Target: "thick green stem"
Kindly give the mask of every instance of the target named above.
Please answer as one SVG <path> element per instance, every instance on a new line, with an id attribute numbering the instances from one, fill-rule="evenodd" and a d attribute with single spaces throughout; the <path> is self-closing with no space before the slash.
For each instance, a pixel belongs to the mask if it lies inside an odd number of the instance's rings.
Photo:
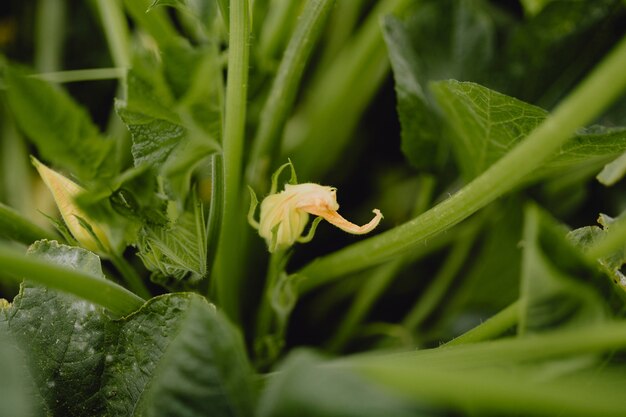
<path id="1" fill-rule="evenodd" d="M 138 309 L 143 304 L 144 300 L 126 289 L 106 279 L 99 278 L 71 269 L 50 263 L 27 255 L 20 251 L 0 245 L 0 267 L 4 273 L 17 279 L 27 279 L 49 287 L 73 294 L 88 301 L 98 304 L 121 316 L 129 314 Z"/>
<path id="2" fill-rule="evenodd" d="M 53 234 L 41 228 L 20 215 L 20 214 L 11 208 L 1 203 L 0 204 L 0 238 L 14 240 L 26 244 L 30 244 L 39 239 L 55 239 Z"/>
<path id="3" fill-rule="evenodd" d="M 131 55 L 129 45 L 129 30 L 121 7 L 120 0 L 97 0 L 96 3 L 102 21 L 102 25 L 107 39 L 107 41 L 114 65 L 120 68 L 130 68 Z"/>
<path id="4" fill-rule="evenodd" d="M 461 335 L 445 344 L 445 346 L 450 346 L 473 343 L 480 342 L 498 337 L 518 323 L 519 317 L 520 302 L 516 301 L 498 313 L 476 327 Z"/>
<path id="5" fill-rule="evenodd" d="M 36 9 L 36 37 L 35 66 L 38 71 L 43 72 L 58 71 L 61 67 L 61 63 L 64 40 L 64 36 L 66 32 L 66 0 L 39 0 Z"/>
<path id="6" fill-rule="evenodd" d="M 298 170 L 298 175 L 306 181 L 318 179 L 339 160 L 346 145 L 363 112 L 384 80 L 390 68 L 379 20 L 385 15 L 402 11 L 407 5 L 411 4 L 411 0 L 382 0 L 370 14 L 360 30 L 339 54 L 329 67 L 323 69 L 321 74 L 315 79 L 301 109 L 292 119 L 287 126 L 283 151 L 284 159 L 291 157 Z"/>
<path id="7" fill-rule="evenodd" d="M 260 124 L 253 142 L 247 178 L 248 182 L 258 188 L 260 182 L 269 177 L 268 172 L 272 167 L 280 138 L 289 112 L 292 108 L 306 65 L 313 49 L 319 39 L 335 0 L 309 0 L 306 4 L 290 41 L 285 52 L 268 98 L 261 113 Z"/>
<path id="8" fill-rule="evenodd" d="M 330 255 L 317 259 L 299 271 L 303 277 L 301 289 L 307 291 L 348 273 L 380 263 L 425 242 L 429 238 L 445 230 L 461 221 L 512 189 L 527 175 L 537 168 L 574 134 L 577 129 L 591 122 L 622 93 L 626 85 L 626 38 L 624 38 L 610 55 L 556 108 L 552 114 L 525 139 L 478 177 L 450 198 L 414 219 L 389 231 L 347 247 Z"/>
<path id="9" fill-rule="evenodd" d="M 242 163 L 246 115 L 249 51 L 249 14 L 247 1 L 231 1 L 230 6 L 230 24 L 228 66 L 225 105 L 225 114 L 223 148 L 224 182 L 224 207 L 219 249 L 216 266 L 215 285 L 217 299 L 219 304 L 233 321 L 237 322 L 240 314 L 239 309 L 241 259 L 240 246 L 240 231 L 242 226 L 241 187 Z"/>

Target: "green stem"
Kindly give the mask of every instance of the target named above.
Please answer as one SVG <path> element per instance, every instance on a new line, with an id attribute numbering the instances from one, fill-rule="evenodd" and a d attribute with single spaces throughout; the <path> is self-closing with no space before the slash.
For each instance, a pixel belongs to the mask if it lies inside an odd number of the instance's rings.
<path id="1" fill-rule="evenodd" d="M 624 38 L 610 55 L 556 108 L 552 114 L 525 139 L 473 181 L 445 201 L 412 220 L 391 230 L 347 247 L 330 255 L 317 259 L 299 271 L 303 278 L 303 290 L 307 291 L 341 276 L 382 262 L 410 249 L 461 221 L 512 189 L 527 175 L 536 169 L 575 133 L 576 129 L 591 122 L 622 93 L 626 85 L 626 38 Z"/>
<path id="2" fill-rule="evenodd" d="M 498 337 L 518 323 L 519 317 L 520 302 L 516 301 L 483 323 L 463 334 L 445 344 L 444 346 L 450 346 L 480 342 Z"/>
<path id="3" fill-rule="evenodd" d="M 122 276 L 123 280 L 131 291 L 144 299 L 150 299 L 151 295 L 145 284 L 140 276 L 137 272 L 128 262 L 123 256 L 116 254 L 110 254 L 110 259 Z"/>
<path id="4" fill-rule="evenodd" d="M 36 25 L 35 23 L 36 32 L 35 68 L 41 72 L 55 71 L 61 68 L 61 62 L 64 37 L 66 30 L 65 22 L 66 18 L 66 0 L 39 0 L 36 9 Z"/>
<path id="5" fill-rule="evenodd" d="M 291 158 L 298 170 L 298 175 L 306 181 L 316 179 L 337 163 L 351 135 L 367 105 L 378 90 L 390 68 L 379 20 L 384 15 L 401 11 L 410 4 L 411 0 L 382 0 L 372 11 L 359 31 L 340 53 L 329 67 L 322 69 L 322 73 L 315 79 L 312 86 L 308 89 L 311 93 L 305 99 L 302 109 L 298 112 L 287 126 L 283 153 L 284 159 Z"/>
<path id="6" fill-rule="evenodd" d="M 65 83 L 87 81 L 118 79 L 124 77 L 125 73 L 125 68 L 98 68 L 94 69 L 73 70 L 53 72 L 35 74 L 33 77 L 52 82 L 59 83 Z"/>
<path id="7" fill-rule="evenodd" d="M 225 114 L 223 148 L 224 182 L 224 207 L 219 249 L 216 266 L 215 283 L 216 294 L 219 305 L 233 321 L 237 322 L 239 317 L 240 279 L 241 262 L 239 246 L 239 231 L 242 227 L 241 188 L 242 163 L 246 115 L 249 51 L 249 14 L 247 1 L 231 1 L 230 6 L 230 24 L 228 66 L 225 105 Z"/>
<path id="8" fill-rule="evenodd" d="M 119 0 L 97 0 L 96 3 L 100 16 L 102 20 L 102 24 L 114 65 L 119 68 L 130 68 L 131 55 L 129 45 L 129 32 L 125 17 L 122 10 Z"/>
<path id="9" fill-rule="evenodd" d="M 271 331 L 273 314 L 272 315 L 271 299 L 275 288 L 279 278 L 280 274 L 284 272 L 286 251 L 280 250 L 271 254 L 268 269 L 265 286 L 262 294 L 261 303 L 258 310 L 256 328 L 256 339 L 260 340 L 269 335 Z"/>
<path id="10" fill-rule="evenodd" d="M 333 12 L 329 26 L 327 40 L 320 63 L 320 67 L 324 68 L 337 57 L 338 54 L 353 33 L 361 15 L 365 2 L 364 0 L 352 0 L 350 1 L 339 1 L 336 6 Z"/>
<path id="11" fill-rule="evenodd" d="M 0 238 L 14 240 L 26 244 L 30 244 L 37 240 L 44 239 L 54 240 L 55 236 L 49 232 L 32 223 L 27 219 L 23 217 L 17 212 L 11 208 L 1 203 L 0 204 Z"/>
<path id="12" fill-rule="evenodd" d="M 260 180 L 269 177 L 268 172 L 272 167 L 280 138 L 289 112 L 292 108 L 307 62 L 321 34 L 335 0 L 308 0 L 298 20 L 298 24 L 284 54 L 277 74 L 270 91 L 269 96 L 262 110 L 260 118 L 260 124 L 253 142 L 248 173 L 248 181 L 258 189 Z"/>
<path id="13" fill-rule="evenodd" d="M 257 55 L 261 61 L 270 62 L 276 57 L 284 46 L 284 42 L 289 36 L 294 24 L 296 17 L 302 2 L 277 0 L 270 2 L 261 30 L 257 49 Z"/>
<path id="14" fill-rule="evenodd" d="M 129 314 L 138 309 L 143 304 L 144 300 L 131 292 L 109 280 L 95 277 L 72 269 L 49 263 L 43 260 L 28 256 L 22 252 L 0 245 L 0 266 L 3 272 L 20 280 L 24 278 L 36 282 L 45 286 L 73 294 L 83 299 L 100 305 L 121 316 Z"/>

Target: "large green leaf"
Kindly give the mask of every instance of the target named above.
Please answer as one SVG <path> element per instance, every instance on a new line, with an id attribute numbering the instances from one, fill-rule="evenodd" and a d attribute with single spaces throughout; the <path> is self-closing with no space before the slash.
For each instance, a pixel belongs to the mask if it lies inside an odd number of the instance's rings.
<path id="1" fill-rule="evenodd" d="M 525 334 L 549 331 L 558 328 L 587 326 L 606 320 L 608 309 L 608 303 L 600 290 L 606 289 L 606 283 L 592 267 L 585 262 L 581 253 L 565 239 L 567 229 L 557 223 L 535 206 L 529 206 L 526 210 L 524 234 L 524 248 L 523 252 L 521 296 L 522 306 L 520 310 L 519 332 Z"/>
<path id="2" fill-rule="evenodd" d="M 7 328 L 27 356 L 32 374 L 50 415 L 95 416 L 100 415 L 123 416 L 250 416 L 253 408 L 253 393 L 250 370 L 240 336 L 219 312 L 201 296 L 189 293 L 169 294 L 149 300 L 139 311 L 119 320 L 111 319 L 101 308 L 68 295 L 25 283 L 10 308 L 0 311 L 0 328 Z M 96 256 L 79 249 L 43 244 L 33 248 L 32 253 L 93 274 L 100 273 Z"/>
<path id="3" fill-rule="evenodd" d="M 441 163 L 441 159 L 435 156 L 441 153 L 441 144 L 442 126 L 438 115 L 433 109 L 421 85 L 417 72 L 417 58 L 411 48 L 407 33 L 401 22 L 393 17 L 387 17 L 384 21 L 384 34 L 394 74 L 398 113 L 402 130 L 402 151 L 415 168 L 434 168 Z"/>
<path id="4" fill-rule="evenodd" d="M 523 139 L 547 117 L 548 113 L 542 109 L 474 83 L 451 80 L 432 83 L 431 88 L 455 133 L 452 137 L 454 149 L 458 163 L 467 179 L 476 177 Z M 574 167 L 592 164 L 599 167 L 626 150 L 626 129 L 619 128 L 609 129 L 595 127 L 580 132 L 563 146 L 557 154 L 542 167 L 536 176 L 552 175 Z"/>
<path id="5" fill-rule="evenodd" d="M 429 91 L 423 89 L 429 81 L 447 78 L 481 80 L 493 53 L 494 25 L 481 0 L 462 1 L 454 0 L 444 1 L 427 1 L 416 8 L 416 12 L 403 22 L 393 17 L 386 17 L 383 27 L 385 39 L 394 74 L 399 116 L 402 129 L 402 150 L 412 164 L 419 169 L 435 169 L 441 166 L 445 160 L 448 144 L 443 137 L 444 133 L 437 109 L 433 106 Z M 442 26 L 451 30 L 441 31 Z"/>
<path id="6" fill-rule="evenodd" d="M 0 379 L 0 416 L 21 417 L 31 417 L 43 414 L 34 412 L 39 409 L 38 398 L 35 392 L 33 384 L 29 379 L 28 369 L 23 355 L 13 344 L 10 335 L 0 321 L 0 369 L 2 369 L 2 376 Z M 4 308 L 0 302 L 0 310 Z"/>
<path id="7" fill-rule="evenodd" d="M 112 155 L 114 141 L 102 137 L 98 129 L 92 122 L 87 112 L 80 106 L 64 91 L 36 78 L 26 76 L 16 69 L 9 67 L 4 71 L 8 86 L 7 95 L 9 105 L 20 127 L 39 150 L 41 157 L 60 167 L 65 168 L 82 181 L 88 181 L 96 178 L 109 177 L 115 173 L 115 159 Z"/>

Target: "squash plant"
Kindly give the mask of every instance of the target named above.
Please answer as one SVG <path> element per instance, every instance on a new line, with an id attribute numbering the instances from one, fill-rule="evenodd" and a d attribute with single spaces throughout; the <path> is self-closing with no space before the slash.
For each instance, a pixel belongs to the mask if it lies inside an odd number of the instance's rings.
<path id="1" fill-rule="evenodd" d="M 9 3 L 0 20 L 0 150 L 0 416 L 268 416 L 626 415 L 620 388 L 626 383 L 623 354 L 626 349 L 626 279 L 621 270 L 626 258 L 623 182 L 626 166 L 626 3 L 619 0 L 93 0 L 85 1 L 41 0 Z"/>

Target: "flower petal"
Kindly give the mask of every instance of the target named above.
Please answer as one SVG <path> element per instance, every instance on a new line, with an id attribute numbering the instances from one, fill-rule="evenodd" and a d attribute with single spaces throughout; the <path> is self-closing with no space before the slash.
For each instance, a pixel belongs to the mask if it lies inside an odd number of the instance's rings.
<path id="1" fill-rule="evenodd" d="M 344 231 L 348 233 L 360 235 L 361 234 L 365 234 L 370 232 L 375 228 L 376 228 L 383 216 L 379 209 L 374 209 L 375 217 L 369 222 L 362 227 L 350 222 L 344 218 L 336 211 L 324 206 L 306 206 L 304 207 L 300 207 L 300 209 L 314 215 L 322 217 L 327 221 Z"/>

